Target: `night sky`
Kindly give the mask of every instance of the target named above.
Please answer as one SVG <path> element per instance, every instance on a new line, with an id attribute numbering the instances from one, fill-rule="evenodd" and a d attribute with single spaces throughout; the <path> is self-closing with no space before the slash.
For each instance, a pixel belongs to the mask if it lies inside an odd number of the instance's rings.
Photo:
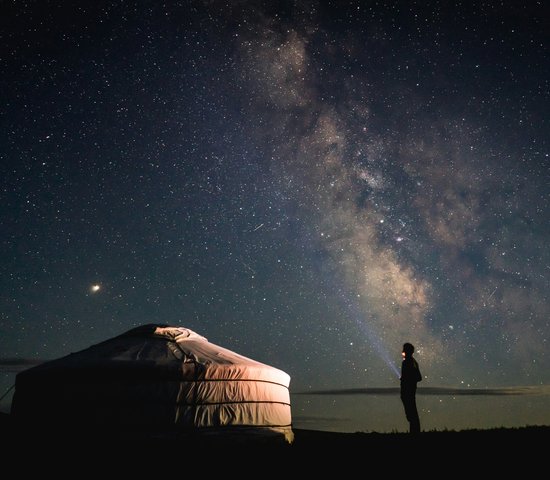
<path id="1" fill-rule="evenodd" d="M 296 1 L 72 2 L 33 0 L 2 3 L 0 10 L 0 257 L 0 354 L 4 365 L 0 378 L 0 395 L 14 383 L 13 361 L 40 361 L 67 355 L 142 324 L 159 323 L 188 327 L 219 345 L 286 371 L 290 375 L 295 426 L 344 431 L 406 431 L 408 427 L 398 395 L 338 395 L 343 388 L 397 387 L 403 342 L 413 342 L 424 379 L 420 386 L 471 389 L 531 386 L 535 394 L 482 396 L 418 395 L 418 405 L 423 429 L 550 424 L 550 344 L 550 197 L 549 6 L 545 1 Z M 334 395 L 298 395 L 302 392 L 332 390 Z M 9 411 L 9 395 L 2 402 L 2 411 Z"/>

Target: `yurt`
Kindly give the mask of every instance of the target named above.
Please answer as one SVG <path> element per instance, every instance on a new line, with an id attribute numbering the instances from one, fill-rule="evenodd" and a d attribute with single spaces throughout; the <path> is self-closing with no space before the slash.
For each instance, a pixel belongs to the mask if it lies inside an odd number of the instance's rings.
<path id="1" fill-rule="evenodd" d="M 284 371 L 259 362 L 209 342 L 206 338 L 186 328 L 163 325 L 144 325 L 81 351 L 36 366 L 19 373 L 16 378 L 12 409 L 13 419 L 26 425 L 54 425 L 59 428 L 71 427 L 96 431 L 103 429 L 114 430 L 131 429 L 135 431 L 183 435 L 243 438 L 272 438 L 291 443 L 293 438 L 289 389 L 290 377 Z"/>

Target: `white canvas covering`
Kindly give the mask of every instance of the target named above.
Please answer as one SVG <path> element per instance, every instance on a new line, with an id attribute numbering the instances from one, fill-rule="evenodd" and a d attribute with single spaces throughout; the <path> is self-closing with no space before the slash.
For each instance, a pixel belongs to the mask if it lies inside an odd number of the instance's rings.
<path id="1" fill-rule="evenodd" d="M 204 337 L 187 328 L 152 325 L 146 325 L 71 355 L 36 366 L 17 375 L 12 410 L 13 415 L 28 421 L 39 421 L 55 418 L 57 422 L 129 425 L 145 425 L 156 428 L 169 427 L 179 431 L 210 434 L 236 433 L 280 436 L 292 443 L 291 412 L 289 390 L 290 376 L 283 371 L 243 356 L 207 341 Z"/>

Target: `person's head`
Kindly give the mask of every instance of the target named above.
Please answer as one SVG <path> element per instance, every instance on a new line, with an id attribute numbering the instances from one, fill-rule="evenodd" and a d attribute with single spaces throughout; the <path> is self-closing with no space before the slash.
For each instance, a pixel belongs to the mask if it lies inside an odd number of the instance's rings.
<path id="1" fill-rule="evenodd" d="M 410 357 L 413 355 L 414 351 L 414 347 L 410 342 L 409 344 L 408 342 L 403 344 L 402 355 L 405 358 Z"/>

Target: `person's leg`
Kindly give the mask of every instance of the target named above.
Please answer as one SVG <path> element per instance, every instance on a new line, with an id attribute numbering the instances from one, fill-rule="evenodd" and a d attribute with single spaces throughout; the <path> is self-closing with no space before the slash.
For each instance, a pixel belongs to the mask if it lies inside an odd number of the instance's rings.
<path id="1" fill-rule="evenodd" d="M 407 420 L 408 420 L 410 427 L 409 429 L 410 433 L 420 433 L 420 425 L 419 418 L 416 405 L 415 396 L 402 396 L 402 400 Z"/>
<path id="2" fill-rule="evenodd" d="M 409 403 L 407 397 L 403 395 L 401 395 L 401 399 L 404 409 L 405 414 L 408 421 L 409 421 Z"/>
<path id="3" fill-rule="evenodd" d="M 409 406 L 408 419 L 410 423 L 410 433 L 420 433 L 420 422 L 416 404 L 415 397 L 410 398 Z"/>

